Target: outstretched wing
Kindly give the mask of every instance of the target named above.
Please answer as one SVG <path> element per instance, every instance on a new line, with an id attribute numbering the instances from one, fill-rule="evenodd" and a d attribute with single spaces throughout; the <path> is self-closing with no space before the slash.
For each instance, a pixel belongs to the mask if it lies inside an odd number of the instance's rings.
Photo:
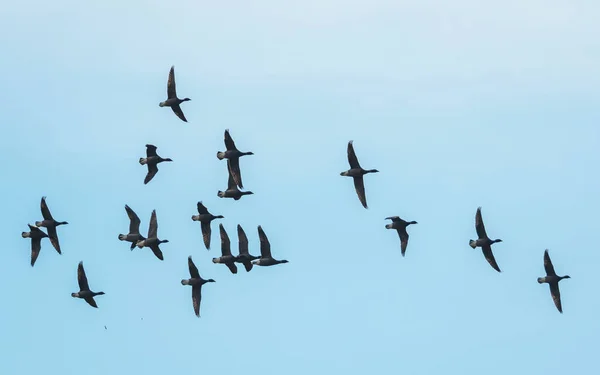
<path id="1" fill-rule="evenodd" d="M 224 135 L 224 142 L 227 150 L 236 150 L 236 147 L 234 142 L 230 134 L 228 129 L 226 129 Z"/>
<path id="2" fill-rule="evenodd" d="M 163 254 L 161 250 L 160 249 L 158 244 L 153 244 L 155 245 L 150 246 L 150 248 L 156 257 L 160 260 L 164 260 Z"/>
<path id="3" fill-rule="evenodd" d="M 192 288 L 192 298 L 194 311 L 196 316 L 200 317 L 200 312 L 201 292 L 201 286 L 199 285 L 194 285 Z"/>
<path id="4" fill-rule="evenodd" d="M 560 292 L 558 282 L 554 282 L 556 283 L 551 283 L 549 284 L 552 297 L 555 305 L 560 313 L 562 313 L 562 308 Z"/>
<path id="5" fill-rule="evenodd" d="M 199 272 L 193 261 L 191 256 L 189 256 L 188 259 L 188 266 L 191 278 L 200 278 Z"/>
<path id="6" fill-rule="evenodd" d="M 171 107 L 172 110 L 182 121 L 187 122 L 187 120 L 179 104 L 175 104 L 171 105 Z"/>
<path id="7" fill-rule="evenodd" d="M 243 188 L 241 173 L 239 165 L 239 158 L 229 158 L 228 161 L 228 165 L 229 171 L 236 185 L 240 187 L 241 188 Z"/>
<path id="8" fill-rule="evenodd" d="M 33 267 L 39 255 L 41 248 L 41 238 L 36 238 L 38 239 L 32 239 L 31 242 L 31 266 Z"/>
<path id="9" fill-rule="evenodd" d="M 259 224 L 258 229 L 259 237 L 260 241 L 260 245 L 261 257 L 264 258 L 270 258 L 271 256 L 270 243 L 268 239 L 261 226 Z"/>
<path id="10" fill-rule="evenodd" d="M 172 99 L 177 97 L 176 92 L 176 87 L 174 71 L 174 67 L 173 65 L 170 69 L 168 78 L 167 89 L 167 95 L 168 99 Z"/>
<path id="11" fill-rule="evenodd" d="M 248 240 L 246 235 L 242 227 L 238 224 L 237 229 L 239 245 L 239 254 L 241 255 L 245 254 L 249 254 L 248 245 Z"/>
<path id="12" fill-rule="evenodd" d="M 139 234 L 139 228 L 141 221 L 136 213 L 127 205 L 125 205 L 125 208 L 128 216 L 130 220 L 129 231 L 130 234 Z"/>
<path id="13" fill-rule="evenodd" d="M 83 265 L 83 264 L 82 260 L 78 265 L 78 274 L 77 272 L 78 279 L 78 283 L 81 291 L 86 291 L 90 290 L 89 287 L 88 282 Z"/>
<path id="14" fill-rule="evenodd" d="M 222 256 L 226 256 L 231 255 L 230 242 L 230 240 L 227 233 L 222 224 L 219 224 L 220 233 L 221 241 L 221 248 Z"/>
<path id="15" fill-rule="evenodd" d="M 482 247 L 482 251 L 484 255 L 485 258 L 488 262 L 496 271 L 501 272 L 501 271 L 495 259 L 490 245 L 485 245 L 483 246 Z"/>
<path id="16" fill-rule="evenodd" d="M 87 303 L 93 307 L 98 308 L 98 307 L 93 297 L 88 297 L 84 299 Z"/>
<path id="17" fill-rule="evenodd" d="M 47 205 L 45 200 L 46 198 L 45 196 L 41 198 L 41 211 L 44 219 L 47 220 L 53 220 L 53 218 Z"/>
<path id="18" fill-rule="evenodd" d="M 209 214 L 208 210 L 207 209 L 200 200 L 197 204 L 197 208 L 198 212 L 200 215 Z"/>
<path id="19" fill-rule="evenodd" d="M 546 272 L 548 276 L 556 276 L 556 274 L 553 265 L 549 256 L 548 250 L 545 250 L 544 255 L 544 267 Z M 560 298 L 560 293 L 559 296 Z"/>
<path id="20" fill-rule="evenodd" d="M 211 233 L 211 229 L 210 222 L 201 222 L 201 227 L 203 238 L 204 244 L 208 251 L 210 248 Z"/>
<path id="21" fill-rule="evenodd" d="M 347 151 L 348 157 L 348 161 L 351 168 L 351 169 L 360 168 L 361 168 L 353 147 L 353 142 L 351 139 L 348 144 Z"/>
<path id="22" fill-rule="evenodd" d="M 232 190 L 236 189 L 237 185 L 234 179 L 231 171 L 230 160 L 231 159 L 227 159 L 228 178 L 228 190 Z"/>
<path id="23" fill-rule="evenodd" d="M 146 144 L 146 153 L 147 157 L 157 156 L 157 151 L 156 153 L 157 147 L 155 146 L 150 144 Z"/>
<path id="24" fill-rule="evenodd" d="M 481 207 L 478 207 L 476 214 L 476 225 L 475 223 L 477 235 L 480 239 L 484 238 L 488 238 L 482 218 L 481 209 Z"/>
<path id="25" fill-rule="evenodd" d="M 157 238 L 157 232 L 158 228 L 156 212 L 154 209 L 152 212 L 150 221 L 148 234 L 148 238 Z"/>
<path id="26" fill-rule="evenodd" d="M 363 176 L 356 176 L 354 177 L 353 177 L 355 189 L 359 199 L 364 208 L 368 208 L 366 199 L 366 195 L 365 191 L 364 184 Z"/>
<path id="27" fill-rule="evenodd" d="M 405 256 L 405 253 L 406 251 L 409 238 L 409 236 L 407 232 L 405 227 L 397 230 L 398 233 L 401 241 L 401 252 L 402 256 Z"/>

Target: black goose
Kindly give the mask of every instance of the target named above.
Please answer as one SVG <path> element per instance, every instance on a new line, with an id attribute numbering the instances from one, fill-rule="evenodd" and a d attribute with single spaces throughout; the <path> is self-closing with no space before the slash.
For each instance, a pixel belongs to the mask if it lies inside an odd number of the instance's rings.
<path id="1" fill-rule="evenodd" d="M 348 144 L 347 150 L 348 160 L 350 165 L 350 169 L 346 171 L 340 173 L 341 176 L 345 176 L 352 177 L 354 181 L 355 189 L 359 199 L 364 208 L 368 208 L 367 204 L 365 191 L 363 177 L 366 174 L 371 173 L 375 173 L 380 172 L 376 169 L 366 170 L 361 167 L 355 153 L 353 146 L 353 141 L 351 140 Z"/>
<path id="2" fill-rule="evenodd" d="M 221 215 L 212 215 L 202 203 L 200 200 L 197 204 L 198 215 L 193 215 L 192 218 L 193 221 L 200 221 L 203 238 L 204 243 L 207 250 L 211 249 L 210 248 L 211 234 L 211 225 L 212 220 L 217 219 L 221 219 L 225 217 Z"/>
<path id="3" fill-rule="evenodd" d="M 140 234 L 139 229 L 141 221 L 136 213 L 127 205 L 125 205 L 125 209 L 130 220 L 129 231 L 128 235 L 120 234 L 118 235 L 119 240 L 131 242 L 131 246 L 130 248 L 132 251 L 135 247 L 138 241 L 146 239 Z"/>
<path id="4" fill-rule="evenodd" d="M 229 161 L 228 167 L 231 171 L 234 180 L 237 185 L 241 188 L 243 188 L 241 173 L 239 166 L 239 157 L 247 155 L 254 155 L 253 152 L 241 152 L 236 148 L 235 143 L 231 137 L 228 128 L 224 134 L 224 142 L 226 147 L 226 151 L 224 152 L 219 151 L 217 154 L 217 158 L 220 160 L 227 158 Z"/>
<path id="5" fill-rule="evenodd" d="M 94 292 L 90 290 L 85 272 L 82 260 L 78 266 L 78 270 L 77 274 L 80 291 L 76 293 L 71 293 L 71 296 L 75 298 L 79 298 L 83 299 L 91 306 L 95 308 L 99 308 L 98 307 L 93 297 L 99 295 L 104 295 L 104 292 Z"/>
<path id="6" fill-rule="evenodd" d="M 205 283 L 210 282 L 215 282 L 215 280 L 211 279 L 206 280 L 201 277 L 198 270 L 193 261 L 191 255 L 188 258 L 188 265 L 191 278 L 181 280 L 181 285 L 188 285 L 192 286 L 192 296 L 193 306 L 196 316 L 200 317 L 201 288 Z"/>
<path id="7" fill-rule="evenodd" d="M 168 240 L 162 240 L 158 239 L 157 234 L 158 227 L 156 213 L 153 209 L 151 216 L 148 233 L 148 237 L 142 240 L 138 241 L 136 245 L 140 248 L 149 247 L 158 259 L 164 260 L 162 251 L 160 250 L 159 245 L 162 243 L 168 243 Z"/>
<path id="8" fill-rule="evenodd" d="M 234 180 L 229 163 L 230 165 L 230 160 L 227 160 L 228 168 L 228 187 L 226 191 L 218 191 L 218 197 L 223 198 L 232 198 L 235 200 L 239 200 L 242 196 L 252 194 L 254 193 L 251 191 L 245 191 L 243 192 L 238 189 L 237 185 Z"/>
<path id="9" fill-rule="evenodd" d="M 147 157 L 138 159 L 141 165 L 147 165 L 148 172 L 144 180 L 144 184 L 146 184 L 152 180 L 157 173 L 158 169 L 157 164 L 163 162 L 172 162 L 172 159 L 168 158 L 163 158 L 157 155 L 157 147 L 150 144 L 146 144 L 146 153 Z"/>
<path id="10" fill-rule="evenodd" d="M 571 277 L 568 275 L 562 276 L 558 276 L 555 271 L 549 255 L 547 248 L 544 253 L 544 266 L 546 274 L 546 277 L 538 277 L 537 280 L 539 284 L 545 283 L 549 284 L 551 294 L 555 305 L 559 312 L 563 314 L 562 308 L 560 292 L 559 287 L 559 282 L 564 279 L 568 279 Z"/>
<path id="11" fill-rule="evenodd" d="M 252 265 L 253 264 L 260 266 L 271 266 L 283 263 L 288 263 L 288 260 L 277 260 L 272 257 L 270 247 L 270 243 L 268 239 L 261 226 L 259 224 L 258 229 L 260 244 L 261 256 L 259 259 L 252 261 Z"/>
<path id="12" fill-rule="evenodd" d="M 181 99 L 177 98 L 176 87 L 174 72 L 174 66 L 172 66 L 169 73 L 167 87 L 167 93 L 168 99 L 158 104 L 161 107 L 170 107 L 173 111 L 179 118 L 185 122 L 187 121 L 180 107 L 180 103 L 192 100 L 188 98 Z"/>
<path id="13" fill-rule="evenodd" d="M 469 245 L 474 249 L 477 247 L 481 247 L 485 258 L 489 263 L 496 271 L 501 272 L 492 252 L 491 245 L 498 242 L 503 242 L 499 239 L 492 240 L 487 236 L 481 213 L 481 207 L 478 207 L 476 214 L 476 221 L 475 225 L 478 238 L 477 240 L 470 240 Z"/>
<path id="14" fill-rule="evenodd" d="M 237 274 L 237 267 L 235 264 L 235 257 L 231 253 L 230 240 L 222 224 L 219 224 L 220 233 L 221 241 L 221 248 L 222 256 L 217 258 L 213 258 L 212 261 L 214 263 L 219 263 L 224 264 L 228 267 L 232 274 Z"/>
<path id="15" fill-rule="evenodd" d="M 61 254 L 61 251 L 56 229 L 57 226 L 69 224 L 65 221 L 60 222 L 56 221 L 52 216 L 48 207 L 45 201 L 46 197 L 42 197 L 41 202 L 41 210 L 44 221 L 36 221 L 35 224 L 38 227 L 46 227 L 48 235 L 52 244 L 58 253 Z"/>
<path id="16" fill-rule="evenodd" d="M 29 228 L 30 228 L 30 232 L 22 232 L 22 238 L 31 238 L 31 266 L 33 267 L 39 255 L 41 248 L 41 242 L 42 238 L 46 238 L 49 236 L 37 227 L 28 224 Z"/>
<path id="17" fill-rule="evenodd" d="M 248 272 L 253 268 L 252 261 L 260 258 L 261 257 L 251 255 L 249 254 L 248 241 L 247 237 L 242 227 L 238 223 L 237 228 L 239 247 L 239 255 L 235 258 L 235 262 L 243 264 L 247 272 Z"/>
<path id="18" fill-rule="evenodd" d="M 401 253 L 404 258 L 405 254 L 409 238 L 409 236 L 406 229 L 408 225 L 417 224 L 416 220 L 408 222 L 404 220 L 397 216 L 393 216 L 391 217 L 387 217 L 386 220 L 392 220 L 392 223 L 386 225 L 385 227 L 388 229 L 396 229 L 398 234 L 401 241 Z"/>

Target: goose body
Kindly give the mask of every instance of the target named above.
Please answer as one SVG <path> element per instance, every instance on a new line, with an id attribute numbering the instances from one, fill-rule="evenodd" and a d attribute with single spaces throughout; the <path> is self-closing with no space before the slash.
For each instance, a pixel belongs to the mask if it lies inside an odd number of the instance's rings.
<path id="1" fill-rule="evenodd" d="M 80 291 L 70 295 L 75 298 L 79 298 L 83 299 L 91 306 L 96 308 L 98 307 L 93 297 L 100 295 L 104 295 L 104 292 L 94 292 L 90 290 L 85 272 L 82 260 L 78 266 L 78 270 L 77 274 Z"/>
<path id="2" fill-rule="evenodd" d="M 502 240 L 500 239 L 491 240 L 487 235 L 481 213 L 481 207 L 478 207 L 476 214 L 476 221 L 475 225 L 478 238 L 477 240 L 470 240 L 469 244 L 474 250 L 477 246 L 481 248 L 484 256 L 488 262 L 497 272 L 501 272 L 499 267 L 492 252 L 491 245 L 498 242 L 502 242 Z"/>
<path id="3" fill-rule="evenodd" d="M 237 228 L 239 248 L 239 255 L 235 258 L 235 262 L 243 264 L 248 273 L 253 267 L 252 261 L 260 258 L 260 257 L 249 254 L 248 244 L 248 240 L 246 235 L 242 227 L 238 223 Z"/>
<path id="4" fill-rule="evenodd" d="M 401 241 L 401 253 L 404 258 L 407 247 L 409 236 L 406 229 L 408 225 L 417 224 L 416 220 L 408 222 L 404 220 L 397 216 L 392 217 L 387 217 L 386 220 L 392 220 L 392 223 L 386 224 L 386 229 L 395 229 L 397 232 Z"/>
<path id="5" fill-rule="evenodd" d="M 571 277 L 568 275 L 562 276 L 558 276 L 555 271 L 549 255 L 547 248 L 544 253 L 544 265 L 546 276 L 537 278 L 537 282 L 541 284 L 545 283 L 549 284 L 550 291 L 555 305 L 557 309 L 560 313 L 563 313 L 562 308 L 561 297 L 559 287 L 559 282 L 564 279 L 568 279 Z"/>
<path id="6" fill-rule="evenodd" d="M 49 236 L 37 227 L 29 224 L 28 225 L 31 231 L 27 232 L 22 232 L 22 238 L 31 238 L 31 260 L 30 265 L 33 267 L 39 255 L 41 248 L 41 240 Z"/>
<path id="7" fill-rule="evenodd" d="M 192 100 L 188 98 L 180 99 L 177 97 L 174 70 L 174 65 L 170 69 L 168 78 L 167 87 L 167 99 L 164 101 L 159 103 L 159 107 L 170 107 L 172 110 L 182 121 L 187 122 L 187 120 L 182 110 L 181 109 L 180 104 L 186 101 Z"/>
<path id="8" fill-rule="evenodd" d="M 288 263 L 288 260 L 277 260 L 273 258 L 271 254 L 270 243 L 268 239 L 261 226 L 259 224 L 258 229 L 260 243 L 261 257 L 253 261 L 252 260 L 252 264 L 260 266 L 271 266 L 284 263 Z"/>
<path id="9" fill-rule="evenodd" d="M 129 230 L 129 234 L 119 234 L 118 238 L 122 241 L 132 242 L 130 248 L 132 250 L 136 247 L 137 242 L 145 239 L 145 237 L 139 233 L 139 229 L 141 222 L 137 214 L 127 205 L 125 205 L 125 209 L 128 216 L 130 220 Z"/>
<path id="10" fill-rule="evenodd" d="M 217 157 L 219 160 L 228 159 L 228 167 L 237 186 L 243 188 L 241 173 L 239 165 L 239 158 L 243 156 L 249 155 L 253 155 L 253 152 L 242 152 L 238 150 L 230 134 L 228 129 L 226 129 L 224 135 L 224 141 L 226 148 L 225 152 L 220 151 L 217 153 Z"/>
<path id="11" fill-rule="evenodd" d="M 150 144 L 146 144 L 146 153 L 147 157 L 138 159 L 141 165 L 147 165 L 148 172 L 144 180 L 144 184 L 146 184 L 152 180 L 157 173 L 158 169 L 157 164 L 164 162 L 172 162 L 173 160 L 169 158 L 163 158 L 157 154 L 156 150 L 158 150 L 156 146 Z"/>
<path id="12" fill-rule="evenodd" d="M 61 225 L 65 225 L 69 223 L 65 221 L 57 221 L 53 218 L 49 209 L 46 203 L 46 197 L 42 197 L 40 207 L 41 205 L 41 210 L 44 220 L 35 222 L 35 227 L 46 227 L 50 241 L 57 252 L 61 254 L 60 244 L 58 239 L 57 232 L 56 228 Z"/>
<path id="13" fill-rule="evenodd" d="M 158 239 L 157 234 L 158 226 L 157 222 L 156 211 L 153 209 L 150 221 L 148 233 L 148 237 L 144 239 L 137 242 L 136 245 L 140 248 L 146 247 L 150 248 L 156 257 L 160 260 L 164 260 L 163 254 L 159 246 L 160 244 L 170 242 L 167 240 L 162 240 Z"/>
<path id="14" fill-rule="evenodd" d="M 375 173 L 380 172 L 376 169 L 365 170 L 361 167 L 355 153 L 353 146 L 353 142 L 352 140 L 348 142 L 347 151 L 348 161 L 351 169 L 340 173 L 341 176 L 352 177 L 354 181 L 355 189 L 359 199 L 364 208 L 368 208 L 367 203 L 365 190 L 363 176 L 369 173 Z"/>
<path id="15" fill-rule="evenodd" d="M 235 263 L 235 257 L 231 253 L 230 244 L 230 240 L 227 233 L 224 228 L 222 224 L 219 224 L 220 233 L 221 241 L 221 249 L 222 255 L 221 257 L 213 258 L 211 262 L 218 264 L 224 264 L 228 267 L 232 274 L 237 274 L 237 267 Z"/>
<path id="16" fill-rule="evenodd" d="M 237 185 L 234 180 L 231 170 L 230 165 L 230 160 L 227 161 L 228 165 L 228 187 L 226 191 L 218 191 L 218 197 L 223 198 L 232 198 L 235 200 L 239 200 L 242 196 L 247 195 L 253 194 L 253 191 L 243 191 L 243 192 L 239 190 Z"/>
<path id="17" fill-rule="evenodd" d="M 201 224 L 201 229 L 205 246 L 208 251 L 210 249 L 211 233 L 211 228 L 210 223 L 215 219 L 221 219 L 225 217 L 221 215 L 214 215 L 210 213 L 200 200 L 197 204 L 198 215 L 193 215 L 192 218 L 193 221 L 199 221 Z"/>
<path id="18" fill-rule="evenodd" d="M 201 295 L 201 289 L 204 284 L 210 282 L 215 282 L 215 280 L 211 279 L 206 280 L 201 277 L 198 270 L 193 261 L 191 255 L 188 258 L 188 266 L 191 278 L 181 280 L 181 285 L 187 285 L 192 286 L 192 298 L 194 311 L 197 317 L 200 317 L 200 304 L 202 296 Z"/>

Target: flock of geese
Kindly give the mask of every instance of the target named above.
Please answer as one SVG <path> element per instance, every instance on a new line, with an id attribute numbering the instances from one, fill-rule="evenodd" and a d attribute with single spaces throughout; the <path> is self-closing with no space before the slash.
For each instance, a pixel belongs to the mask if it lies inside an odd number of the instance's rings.
<path id="1" fill-rule="evenodd" d="M 237 273 L 236 263 L 243 264 L 248 273 L 255 266 L 272 266 L 289 262 L 285 260 L 278 260 L 272 257 L 269 240 L 261 226 L 257 227 L 260 243 L 260 256 L 254 256 L 249 253 L 247 235 L 238 223 L 237 230 L 239 249 L 238 255 L 232 255 L 230 239 L 222 224 L 219 224 L 221 243 L 221 256 L 211 259 L 213 263 L 226 265 L 233 275 Z M 119 234 L 118 239 L 131 243 L 130 249 L 139 248 L 149 248 L 159 260 L 165 259 L 159 245 L 170 241 L 158 238 L 158 225 L 156 211 L 152 211 L 146 238 L 140 232 L 140 220 L 138 215 L 126 204 L 125 209 L 130 221 L 128 234 Z M 240 191 L 243 186 L 239 162 L 240 157 L 254 154 L 250 152 L 242 152 L 238 150 L 228 130 L 225 130 L 224 139 L 226 150 L 216 153 L 219 160 L 227 159 L 228 185 L 225 191 L 218 191 L 218 197 L 238 200 L 245 195 L 252 195 L 253 191 Z M 31 239 L 31 266 L 33 267 L 40 253 L 42 239 L 48 238 L 57 252 L 62 254 L 56 228 L 69 222 L 54 220 L 46 202 L 46 197 L 42 197 L 41 204 L 42 221 L 36 221 L 34 226 L 28 223 L 30 232 L 22 232 L 22 237 Z M 354 150 L 353 141 L 348 141 L 347 154 L 350 169 L 340 173 L 341 176 L 352 177 L 358 198 L 364 208 L 368 208 L 363 177 L 367 174 L 380 172 L 376 169 L 362 169 Z M 494 270 L 501 272 L 492 252 L 492 244 L 502 242 L 501 239 L 490 239 L 486 232 L 481 213 L 481 206 L 476 210 L 475 227 L 478 238 L 468 242 L 472 248 L 481 248 L 484 256 Z M 562 314 L 562 307 L 558 282 L 571 276 L 557 276 L 547 250 L 544 251 L 544 259 L 545 277 L 537 277 L 538 284 L 547 283 L 556 307 Z M 181 284 L 191 286 L 193 306 L 196 316 L 200 317 L 201 288 L 205 284 L 216 280 L 202 278 L 190 255 L 188 261 L 190 278 L 181 280 Z M 167 87 L 167 100 L 159 103 L 159 107 L 169 107 L 182 121 L 188 122 L 180 105 L 192 99 L 187 98 L 181 99 L 177 98 L 174 70 L 173 65 L 169 72 Z M 146 157 L 139 158 L 139 163 L 146 166 L 148 171 L 143 184 L 147 184 L 158 174 L 158 164 L 165 162 L 172 162 L 172 159 L 159 156 L 155 145 L 146 144 Z M 200 222 L 204 245 L 209 251 L 211 239 L 211 222 L 216 219 L 223 219 L 223 215 L 212 215 L 201 201 L 197 203 L 198 214 L 191 217 L 193 221 Z M 94 296 L 104 295 L 104 292 L 94 292 L 90 289 L 82 260 L 78 265 L 77 276 L 80 292 L 71 293 L 72 297 L 84 299 L 89 305 L 98 308 Z M 384 228 L 396 230 L 399 237 L 401 254 L 405 256 L 409 238 L 407 227 L 418 222 L 402 220 L 398 215 L 385 218 L 392 221 Z M 47 232 L 41 231 L 40 227 L 46 228 Z"/>

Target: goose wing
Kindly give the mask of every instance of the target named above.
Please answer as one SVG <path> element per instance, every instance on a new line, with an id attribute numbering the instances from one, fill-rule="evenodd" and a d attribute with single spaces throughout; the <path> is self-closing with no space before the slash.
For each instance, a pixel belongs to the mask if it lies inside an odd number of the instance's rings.
<path id="1" fill-rule="evenodd" d="M 189 256 L 188 259 L 188 266 L 191 278 L 200 278 L 199 272 L 193 261 L 191 256 Z"/>
<path id="2" fill-rule="evenodd" d="M 151 216 L 150 222 L 149 225 L 148 238 L 157 238 L 157 232 L 158 228 L 156 212 L 157 211 L 153 210 Z"/>
<path id="3" fill-rule="evenodd" d="M 173 65 L 170 69 L 168 78 L 167 87 L 167 95 L 168 99 L 172 99 L 177 97 L 176 90 L 176 86 L 174 70 L 174 66 Z"/>
<path id="4" fill-rule="evenodd" d="M 235 190 L 237 187 L 237 185 L 234 179 L 231 171 L 230 160 L 230 159 L 227 160 L 228 178 L 228 190 Z"/>
<path id="5" fill-rule="evenodd" d="M 125 208 L 128 216 L 130 220 L 129 231 L 130 234 L 139 234 L 139 229 L 141 221 L 136 213 L 127 205 L 125 205 Z"/>
<path id="6" fill-rule="evenodd" d="M 84 299 L 89 305 L 93 307 L 98 308 L 98 307 L 93 297 L 88 297 Z"/>
<path id="7" fill-rule="evenodd" d="M 392 220 L 393 222 L 397 222 L 401 220 L 399 216 L 393 216 L 389 217 L 386 217 L 385 220 Z"/>
<path id="8" fill-rule="evenodd" d="M 158 172 L 158 168 L 156 163 L 151 163 L 153 164 L 147 164 L 148 172 L 144 180 L 144 184 L 146 184 L 152 180 L 157 173 Z"/>
<path id="9" fill-rule="evenodd" d="M 203 238 L 204 244 L 208 251 L 210 248 L 211 233 L 211 229 L 210 222 L 201 222 L 201 227 Z"/>
<path id="10" fill-rule="evenodd" d="M 44 219 L 47 220 L 54 220 L 47 205 L 46 201 L 46 197 L 45 196 L 41 198 L 41 211 Z"/>
<path id="11" fill-rule="evenodd" d="M 559 312 L 562 313 L 562 308 L 560 292 L 558 282 L 554 282 L 549 284 L 551 294 L 555 305 Z"/>
<path id="12" fill-rule="evenodd" d="M 260 241 L 260 245 L 261 257 L 264 258 L 270 258 L 271 254 L 270 243 L 265 233 L 260 225 L 258 227 L 258 232 Z"/>
<path id="13" fill-rule="evenodd" d="M 192 298 L 194 311 L 196 316 L 200 317 L 200 313 L 201 293 L 201 286 L 199 285 L 194 285 L 192 288 Z"/>
<path id="14" fill-rule="evenodd" d="M 150 157 L 157 156 L 157 147 L 153 145 L 149 144 L 146 144 L 146 153 L 147 157 Z"/>
<path id="15" fill-rule="evenodd" d="M 160 260 L 164 260 L 163 254 L 161 250 L 160 249 L 158 244 L 153 244 L 155 245 L 150 246 L 150 248 L 156 257 Z"/>
<path id="16" fill-rule="evenodd" d="M 187 120 L 179 104 L 175 104 L 171 105 L 171 107 L 172 110 L 182 121 L 187 122 Z"/>
<path id="17" fill-rule="evenodd" d="M 482 246 L 482 251 L 484 255 L 485 258 L 488 262 L 496 271 L 501 272 L 501 271 L 496 261 L 494 256 L 490 245 L 486 245 Z"/>
<path id="18" fill-rule="evenodd" d="M 398 229 L 397 230 L 397 231 L 401 241 L 401 252 L 402 256 L 405 256 L 406 251 L 409 238 L 409 236 L 407 232 L 406 227 Z"/>
<path id="19" fill-rule="evenodd" d="M 357 176 L 353 177 L 355 189 L 359 199 L 364 208 L 368 208 L 366 198 L 363 176 Z"/>
<path id="20" fill-rule="evenodd" d="M 241 255 L 245 254 L 249 254 L 248 245 L 248 240 L 246 235 L 242 227 L 238 224 L 237 227 L 238 238 L 239 244 L 239 254 Z"/>
<path id="21" fill-rule="evenodd" d="M 199 214 L 202 215 L 209 214 L 209 212 L 206 207 L 205 207 L 201 201 L 200 200 L 197 204 L 197 209 Z"/>
<path id="22" fill-rule="evenodd" d="M 80 291 L 90 291 L 89 287 L 88 282 L 83 265 L 83 264 L 82 260 L 78 265 L 78 270 L 77 274 L 79 287 L 80 287 Z"/>
<path id="23" fill-rule="evenodd" d="M 235 143 L 230 135 L 229 131 L 230 130 L 226 129 L 224 135 L 224 142 L 227 150 L 235 150 L 237 149 L 235 145 Z"/>
<path id="24" fill-rule="evenodd" d="M 548 276 L 556 276 L 556 274 L 553 265 L 549 256 L 548 250 L 546 249 L 544 253 L 544 267 L 546 272 Z"/>
<path id="25" fill-rule="evenodd" d="M 234 180 L 235 184 L 241 188 L 243 188 L 241 173 L 239 165 L 239 158 L 235 157 L 237 158 L 229 158 L 228 161 L 228 165 L 229 171 Z"/>
<path id="26" fill-rule="evenodd" d="M 227 233 L 222 224 L 219 224 L 220 233 L 221 241 L 221 250 L 222 256 L 226 256 L 231 255 L 230 242 L 230 240 Z"/>
<path id="27" fill-rule="evenodd" d="M 35 238 L 31 240 L 31 261 L 30 263 L 32 267 L 33 267 L 39 255 L 41 248 L 41 238 Z"/>
<path id="28" fill-rule="evenodd" d="M 351 169 L 360 168 L 361 168 L 358 160 L 353 147 L 353 142 L 351 139 L 348 144 L 347 151 L 348 157 L 348 161 L 351 168 Z"/>
<path id="29" fill-rule="evenodd" d="M 480 239 L 484 238 L 488 238 L 482 218 L 481 209 L 481 207 L 478 207 L 476 214 L 476 224 L 475 222 L 476 230 L 477 234 Z"/>
<path id="30" fill-rule="evenodd" d="M 228 267 L 232 274 L 237 274 L 237 267 L 235 263 L 231 262 L 232 263 L 226 263 L 227 268 Z"/>

